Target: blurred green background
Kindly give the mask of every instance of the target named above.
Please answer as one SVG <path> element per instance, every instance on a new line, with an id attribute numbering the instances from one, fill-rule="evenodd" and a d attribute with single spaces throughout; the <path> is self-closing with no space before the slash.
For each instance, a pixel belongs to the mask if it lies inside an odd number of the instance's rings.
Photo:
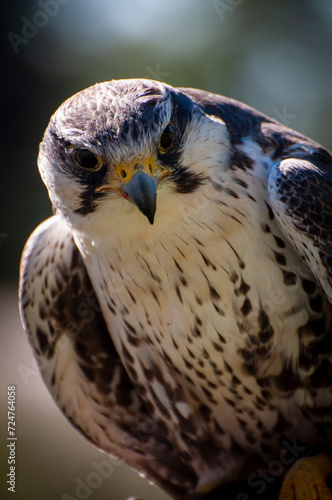
<path id="1" fill-rule="evenodd" d="M 170 0 L 163 2 L 148 0 L 41 0 L 37 1 L 14 0 L 1 3 L 1 134 L 2 150 L 0 210 L 0 280 L 1 348 L 0 352 L 1 408 L 1 498 L 11 498 L 6 490 L 7 450 L 4 445 L 6 436 L 6 386 L 15 383 L 17 387 L 18 407 L 17 488 L 16 499 L 64 499 L 82 498 L 75 493 L 78 478 L 84 481 L 94 470 L 92 462 L 102 462 L 106 458 L 85 443 L 63 418 L 53 404 L 36 371 L 30 350 L 20 324 L 16 304 L 16 287 L 20 254 L 25 241 L 36 225 L 52 213 L 47 193 L 39 177 L 36 165 L 38 146 L 51 115 L 64 99 L 84 88 L 97 82 L 118 78 L 143 77 L 162 80 L 175 86 L 192 86 L 223 94 L 245 102 L 316 140 L 328 148 L 332 148 L 330 120 L 332 109 L 332 1 L 320 0 Z M 85 491 L 85 498 L 123 500 L 131 496 L 142 497 L 146 500 L 167 498 L 154 488 L 146 487 L 146 483 L 122 464 L 114 463 L 112 474 L 97 487 Z"/>

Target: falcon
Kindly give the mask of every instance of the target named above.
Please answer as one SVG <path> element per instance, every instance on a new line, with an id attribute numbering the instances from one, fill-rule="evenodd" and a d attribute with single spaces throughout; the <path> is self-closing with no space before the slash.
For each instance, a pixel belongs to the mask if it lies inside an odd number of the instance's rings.
<path id="1" fill-rule="evenodd" d="M 332 396 L 332 156 L 324 147 L 240 102 L 201 90 L 174 87 L 156 81 L 133 79 L 99 83 L 68 98 L 52 116 L 40 146 L 38 165 L 55 213 L 30 235 L 21 260 L 20 305 L 22 320 L 48 390 L 67 419 L 94 445 L 127 463 L 175 498 L 200 498 L 219 485 L 245 478 L 253 489 L 264 473 L 285 476 L 279 499 L 332 499 L 325 480 L 332 471 L 331 448 Z"/>

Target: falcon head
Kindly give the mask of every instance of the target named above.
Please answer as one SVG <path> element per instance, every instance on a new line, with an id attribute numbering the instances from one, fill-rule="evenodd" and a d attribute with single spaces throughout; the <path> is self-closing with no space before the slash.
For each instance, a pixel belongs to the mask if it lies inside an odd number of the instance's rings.
<path id="1" fill-rule="evenodd" d="M 78 93 L 64 102 L 51 118 L 40 147 L 38 162 L 40 173 L 48 189 L 54 209 L 61 212 L 70 224 L 79 229 L 89 223 L 91 227 L 108 227 L 111 220 L 116 224 L 127 226 L 131 222 L 136 226 L 153 224 L 157 219 L 174 212 L 174 207 L 181 205 L 179 198 L 185 203 L 190 203 L 190 196 L 195 195 L 226 161 L 229 148 L 228 132 L 224 123 L 220 118 L 209 116 L 189 97 L 182 92 L 163 83 L 147 80 L 133 79 L 100 83 Z"/>

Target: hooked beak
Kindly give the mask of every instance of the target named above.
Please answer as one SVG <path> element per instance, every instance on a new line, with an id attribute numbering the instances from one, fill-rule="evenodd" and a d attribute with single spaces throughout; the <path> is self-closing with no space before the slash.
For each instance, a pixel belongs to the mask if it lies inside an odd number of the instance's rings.
<path id="1" fill-rule="evenodd" d="M 142 170 L 139 170 L 135 172 L 130 181 L 122 185 L 120 189 L 124 194 L 127 199 L 137 206 L 137 207 L 148 219 L 151 225 L 153 224 L 156 210 L 156 202 L 157 180 Z"/>
<path id="2" fill-rule="evenodd" d="M 146 216 L 152 226 L 156 210 L 156 197 L 157 187 L 160 181 L 171 173 L 160 166 L 155 167 L 153 158 L 134 157 L 130 162 L 122 162 L 117 165 L 114 170 L 114 178 L 106 184 L 97 188 L 96 192 L 114 191 L 118 192 L 126 199 L 132 203 L 140 210 L 142 214 Z"/>

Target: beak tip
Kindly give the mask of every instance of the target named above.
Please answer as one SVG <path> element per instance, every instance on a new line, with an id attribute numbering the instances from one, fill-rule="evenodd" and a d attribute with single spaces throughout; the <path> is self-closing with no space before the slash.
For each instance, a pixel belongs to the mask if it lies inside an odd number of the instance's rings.
<path id="1" fill-rule="evenodd" d="M 156 211 L 156 181 L 144 172 L 138 171 L 127 184 L 122 187 L 122 191 L 127 195 L 129 201 L 135 204 L 140 211 L 147 217 L 151 225 L 153 225 Z"/>
<path id="2" fill-rule="evenodd" d="M 149 222 L 152 226 L 154 223 L 154 213 L 153 215 L 148 217 Z"/>

